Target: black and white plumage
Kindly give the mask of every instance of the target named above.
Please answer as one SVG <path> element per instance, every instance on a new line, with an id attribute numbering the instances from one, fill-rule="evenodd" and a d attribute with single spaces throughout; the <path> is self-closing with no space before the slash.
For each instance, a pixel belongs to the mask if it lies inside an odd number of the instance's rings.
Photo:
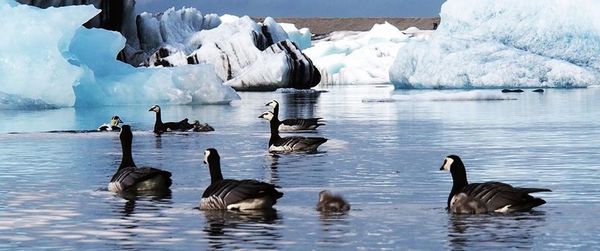
<path id="1" fill-rule="evenodd" d="M 130 126 L 128 125 L 123 125 L 120 135 L 119 134 L 122 148 L 122 161 L 116 173 L 112 177 L 108 186 L 108 190 L 111 192 L 130 192 L 156 190 L 168 190 L 172 183 L 170 172 L 150 167 L 145 167 L 137 168 L 133 160 L 131 147 L 133 138 Z"/>
<path id="2" fill-rule="evenodd" d="M 269 121 L 271 134 L 269 142 L 269 152 L 279 152 L 283 153 L 288 152 L 316 152 L 319 146 L 327 141 L 327 139 L 322 137 L 299 137 L 301 136 L 280 137 L 278 129 L 280 124 L 280 122 L 276 116 L 272 112 L 268 111 L 258 117 Z"/>
<path id="3" fill-rule="evenodd" d="M 316 130 L 320 126 L 325 125 L 321 120 L 323 118 L 292 118 L 288 119 L 284 119 L 279 122 L 281 122 L 279 126 L 279 131 L 299 131 Z M 266 104 L 266 106 L 270 106 L 274 108 L 273 112 L 276 117 L 279 117 L 279 104 L 276 100 L 272 100 L 272 101 Z"/>
<path id="4" fill-rule="evenodd" d="M 316 206 L 316 211 L 327 212 L 344 212 L 350 210 L 350 205 L 339 195 L 333 195 L 329 190 L 324 190 L 319 193 L 319 200 Z"/>
<path id="5" fill-rule="evenodd" d="M 543 199 L 534 197 L 528 194 L 538 192 L 551 192 L 551 190 L 544 188 L 526 188 L 514 187 L 508 184 L 494 181 L 482 183 L 468 183 L 465 166 L 459 156 L 453 155 L 448 155 L 440 169 L 451 172 L 453 180 L 453 186 L 448 198 L 447 203 L 448 210 L 453 213 L 464 214 L 487 213 L 495 212 L 506 213 L 522 211 L 529 211 L 533 208 L 547 203 Z"/>
<path id="6" fill-rule="evenodd" d="M 106 123 L 99 126 L 97 130 L 100 131 L 120 131 L 121 129 L 122 128 L 118 125 L 121 123 L 123 123 L 123 122 L 120 118 L 120 117 L 115 115 L 115 116 L 112 117 L 110 122 L 111 123 L 107 124 Z"/>
<path id="7" fill-rule="evenodd" d="M 187 131 L 193 128 L 193 125 L 188 124 L 188 119 L 186 118 L 178 122 L 167 122 L 163 123 L 161 117 L 161 110 L 160 106 L 156 105 L 154 105 L 148 110 L 156 113 L 155 125 L 154 126 L 153 132 L 157 134 L 161 134 L 165 132 L 176 131 Z"/>
<path id="8" fill-rule="evenodd" d="M 246 179 L 242 180 L 224 179 L 221 172 L 220 161 L 220 157 L 216 149 L 210 148 L 204 152 L 204 163 L 207 164 L 210 171 L 211 183 L 204 191 L 199 207 L 202 210 L 246 210 L 269 209 L 283 196 L 283 193 L 276 190 L 276 186 L 271 184 L 255 180 Z"/>

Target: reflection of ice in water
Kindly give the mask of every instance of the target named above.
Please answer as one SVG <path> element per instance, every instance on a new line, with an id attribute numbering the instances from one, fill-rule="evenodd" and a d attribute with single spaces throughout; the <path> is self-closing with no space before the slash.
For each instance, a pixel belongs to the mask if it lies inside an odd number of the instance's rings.
<path id="1" fill-rule="evenodd" d="M 443 92 L 442 90 L 438 92 L 430 92 L 395 95 L 391 97 L 381 98 L 367 98 L 363 99 L 364 103 L 380 102 L 384 103 L 389 102 L 418 101 L 491 101 L 512 100 L 516 100 L 515 96 L 511 96 L 506 94 L 496 93 L 500 91 L 496 91 L 493 93 L 490 91 L 459 91 L 461 92 L 449 91 Z"/>

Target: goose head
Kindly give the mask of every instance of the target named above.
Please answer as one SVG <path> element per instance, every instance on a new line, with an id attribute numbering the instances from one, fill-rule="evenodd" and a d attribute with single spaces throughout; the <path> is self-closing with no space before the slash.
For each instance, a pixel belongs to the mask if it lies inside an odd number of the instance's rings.
<path id="1" fill-rule="evenodd" d="M 148 111 L 149 111 L 158 112 L 156 113 L 160 112 L 160 107 L 159 105 L 155 105 L 151 107 Z"/>
<path id="2" fill-rule="evenodd" d="M 269 111 L 265 112 L 257 118 L 262 118 L 266 120 L 271 121 L 274 117 L 274 113 Z"/>
<path id="3" fill-rule="evenodd" d="M 203 162 L 204 164 L 215 163 L 219 163 L 220 161 L 220 157 L 216 149 L 212 148 L 209 148 L 205 150 L 204 154 L 204 158 Z"/>
<path id="4" fill-rule="evenodd" d="M 120 140 L 123 142 L 131 142 L 133 137 L 130 125 L 129 125 L 126 124 L 121 127 L 121 131 L 119 135 Z"/>
<path id="5" fill-rule="evenodd" d="M 280 104 L 275 100 L 273 100 L 269 102 L 264 106 L 269 106 L 275 108 Z"/>
<path id="6" fill-rule="evenodd" d="M 319 192 L 319 202 L 322 202 L 328 199 L 333 197 L 332 193 L 328 190 L 321 190 L 323 191 Z"/>
<path id="7" fill-rule="evenodd" d="M 452 171 L 457 169 L 458 167 L 462 167 L 464 170 L 464 165 L 460 157 L 456 155 L 450 155 L 445 158 L 443 163 L 439 170 L 442 170 L 452 172 Z"/>

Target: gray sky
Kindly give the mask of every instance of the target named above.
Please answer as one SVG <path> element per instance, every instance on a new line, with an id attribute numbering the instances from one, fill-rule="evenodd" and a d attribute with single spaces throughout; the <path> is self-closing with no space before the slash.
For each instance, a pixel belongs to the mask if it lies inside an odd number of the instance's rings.
<path id="1" fill-rule="evenodd" d="M 152 12 L 162 12 L 170 7 L 175 7 L 178 9 L 182 7 L 193 7 L 199 10 L 203 13 L 230 14 L 241 16 L 245 15 L 252 16 L 293 17 L 419 17 L 438 16 L 441 5 L 445 0 L 136 0 L 136 9 L 138 13 L 143 11 Z"/>

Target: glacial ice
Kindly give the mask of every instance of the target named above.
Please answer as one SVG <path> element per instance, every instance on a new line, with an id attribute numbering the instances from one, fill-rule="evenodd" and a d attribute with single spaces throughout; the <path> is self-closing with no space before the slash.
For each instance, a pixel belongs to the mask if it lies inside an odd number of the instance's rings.
<path id="1" fill-rule="evenodd" d="M 125 45 L 125 40 L 119 33 L 96 29 L 81 28 L 82 24 L 100 12 L 91 6 L 72 6 L 57 8 L 40 9 L 36 7 L 18 4 L 12 0 L 0 0 L 0 26 L 6 39 L 0 39 L 0 90 L 9 102 L 3 105 L 6 109 L 10 108 L 29 107 L 24 102 L 28 102 L 32 105 L 43 104 L 51 107 L 108 105 L 161 103 L 178 104 L 224 103 L 240 98 L 230 87 L 224 86 L 210 66 L 202 65 L 188 66 L 176 69 L 160 68 L 134 68 L 115 59 L 116 55 Z"/>
<path id="2" fill-rule="evenodd" d="M 322 74 L 321 85 L 357 84 L 376 84 L 389 83 L 389 70 L 397 54 L 398 49 L 406 45 L 408 41 L 416 39 L 422 40 L 427 38 L 428 33 L 421 34 L 417 28 L 412 28 L 410 36 L 389 23 L 386 22 L 382 24 L 375 24 L 371 30 L 364 32 L 342 31 L 337 31 L 332 33 L 328 36 L 313 43 L 313 47 L 309 48 L 304 51 L 313 61 Z"/>
<path id="3" fill-rule="evenodd" d="M 161 41 L 159 50 L 148 61 L 148 65 L 176 66 L 200 64 L 211 64 L 219 77 L 228 85 L 237 90 L 273 90 L 277 88 L 294 88 L 305 89 L 315 86 L 320 79 L 320 75 L 309 59 L 288 38 L 286 31 L 273 19 L 267 16 L 261 25 L 247 16 L 239 18 L 234 16 L 225 16 L 226 21 L 211 29 L 202 29 L 196 32 L 190 32 L 183 36 L 179 36 L 177 40 L 167 41 Z M 151 30 L 156 28 L 144 26 L 141 30 Z M 176 31 L 162 30 L 159 31 L 166 34 Z M 137 23 L 150 24 L 149 20 Z M 140 38 L 142 44 L 145 38 Z M 149 16 L 145 19 L 153 20 Z"/>
<path id="4" fill-rule="evenodd" d="M 597 83 L 600 78 L 600 24 L 597 13 L 600 8 L 600 2 L 592 0 L 571 1 L 559 0 L 532 0 L 528 1 L 512 0 L 503 1 L 485 0 L 449 0 L 444 3 L 440 14 L 442 22 L 430 39 L 421 41 L 412 41 L 397 51 L 397 56 L 390 70 L 390 79 L 397 88 L 489 88 L 512 87 L 584 87 Z"/>
<path id="5" fill-rule="evenodd" d="M 280 25 L 287 34 L 288 38 L 292 41 L 302 50 L 304 50 L 311 47 L 312 45 L 312 34 L 308 28 L 304 28 L 298 29 L 294 24 L 290 23 L 279 23 Z"/>

